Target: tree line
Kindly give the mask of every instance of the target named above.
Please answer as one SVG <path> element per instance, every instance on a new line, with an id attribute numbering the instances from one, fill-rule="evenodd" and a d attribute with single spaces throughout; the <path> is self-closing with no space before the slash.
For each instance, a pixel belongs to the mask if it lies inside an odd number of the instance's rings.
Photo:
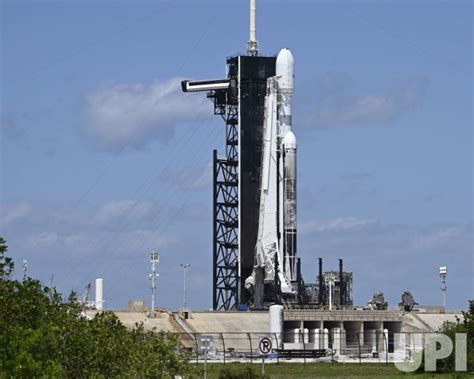
<path id="1" fill-rule="evenodd" d="M 14 263 L 13 258 L 5 256 L 8 249 L 4 239 L 0 238 L 0 377 L 72 377 L 77 378 L 104 377 L 172 377 L 189 373 L 190 368 L 186 354 L 181 351 L 179 343 L 175 337 L 167 334 L 144 330 L 143 325 L 138 324 L 132 329 L 126 328 L 112 311 L 98 312 L 93 318 L 85 317 L 84 308 L 73 293 L 66 299 L 54 288 L 47 287 L 37 280 L 29 278 L 19 281 L 13 279 Z"/>

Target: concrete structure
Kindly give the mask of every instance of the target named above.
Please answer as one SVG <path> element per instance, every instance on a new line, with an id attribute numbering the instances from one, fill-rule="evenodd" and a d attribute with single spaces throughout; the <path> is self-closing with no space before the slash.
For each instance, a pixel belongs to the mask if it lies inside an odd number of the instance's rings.
<path id="1" fill-rule="evenodd" d="M 132 300 L 128 301 L 128 311 L 133 312 L 144 312 L 145 310 L 145 304 L 144 300 Z"/>
<path id="2" fill-rule="evenodd" d="M 462 318 L 461 313 L 431 313 L 392 311 L 346 310 L 283 310 L 283 323 L 276 315 L 271 329 L 270 311 L 234 312 L 215 312 L 211 311 L 189 312 L 187 318 L 181 313 L 175 313 L 162 309 L 157 309 L 154 319 L 147 316 L 148 309 L 144 308 L 140 311 L 134 311 L 142 307 L 141 301 L 130 301 L 130 311 L 114 311 L 126 327 L 133 328 L 138 323 L 142 323 L 145 329 L 179 334 L 179 338 L 183 346 L 193 352 L 199 351 L 199 341 L 203 338 L 211 338 L 213 348 L 208 352 L 211 359 L 222 360 L 224 350 L 227 359 L 245 360 L 251 357 L 258 357 L 258 344 L 261 337 L 271 337 L 275 347 L 287 350 L 326 350 L 332 359 L 343 361 L 362 358 L 370 361 L 403 360 L 414 352 L 421 350 L 426 343 L 446 321 L 455 322 L 456 316 Z M 94 316 L 98 311 L 87 311 L 87 316 Z M 281 334 L 276 328 L 282 325 Z"/>
<path id="3" fill-rule="evenodd" d="M 284 319 L 283 332 L 285 349 L 323 349 L 329 343 L 338 355 L 364 352 L 368 353 L 374 349 L 374 344 L 377 352 L 386 350 L 388 342 L 393 340 L 395 333 L 400 333 L 403 328 L 403 314 L 399 311 L 375 311 L 353 310 L 290 310 L 286 309 L 284 313 Z M 301 338 L 293 338 L 296 329 L 301 336 L 309 335 L 309 339 Z M 326 336 L 319 332 L 327 330 Z M 383 330 L 387 330 L 385 336 Z"/>

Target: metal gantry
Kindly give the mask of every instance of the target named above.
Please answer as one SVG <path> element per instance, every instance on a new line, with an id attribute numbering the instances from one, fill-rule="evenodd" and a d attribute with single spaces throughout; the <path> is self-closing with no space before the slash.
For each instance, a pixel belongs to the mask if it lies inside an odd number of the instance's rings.
<path id="1" fill-rule="evenodd" d="M 238 119 L 239 112 L 237 96 L 232 95 L 231 91 L 212 91 L 207 95 L 214 103 L 214 113 L 223 117 L 226 128 L 226 158 L 219 158 L 215 149 L 213 153 L 213 310 L 229 310 L 236 309 L 238 304 L 239 272 L 238 264 L 239 256 L 239 244 L 238 237 L 239 233 L 238 188 L 239 155 L 238 144 L 239 140 Z"/>

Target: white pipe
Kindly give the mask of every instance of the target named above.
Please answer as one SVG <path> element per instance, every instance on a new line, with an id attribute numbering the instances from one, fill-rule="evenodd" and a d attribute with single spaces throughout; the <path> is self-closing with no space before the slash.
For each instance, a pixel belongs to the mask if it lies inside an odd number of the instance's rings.
<path id="1" fill-rule="evenodd" d="M 97 278 L 95 282 L 95 306 L 97 310 L 103 310 L 104 300 L 104 280 L 101 278 Z"/>
<path id="2" fill-rule="evenodd" d="M 309 330 L 308 328 L 304 328 L 303 333 L 303 339 L 304 343 L 309 343 Z"/>
<path id="3" fill-rule="evenodd" d="M 333 287 L 332 284 L 333 286 L 332 278 L 329 282 L 329 310 L 332 310 L 332 291 Z"/>
<path id="4" fill-rule="evenodd" d="M 250 0 L 250 35 L 249 42 L 256 42 L 256 0 Z"/>
<path id="5" fill-rule="evenodd" d="M 300 330 L 299 328 L 295 328 L 294 331 L 294 343 L 300 343 Z"/>
<path id="6" fill-rule="evenodd" d="M 327 328 L 324 328 L 323 333 L 323 347 L 324 349 L 328 349 L 329 347 L 329 332 Z"/>
<path id="7" fill-rule="evenodd" d="M 314 329 L 314 349 L 320 349 L 320 330 L 321 329 L 318 328 Z"/>
<path id="8" fill-rule="evenodd" d="M 256 0 L 250 0 L 250 9 L 249 28 L 250 32 L 248 44 L 248 55 L 253 56 L 259 55 L 258 54 L 258 43 L 256 39 Z"/>

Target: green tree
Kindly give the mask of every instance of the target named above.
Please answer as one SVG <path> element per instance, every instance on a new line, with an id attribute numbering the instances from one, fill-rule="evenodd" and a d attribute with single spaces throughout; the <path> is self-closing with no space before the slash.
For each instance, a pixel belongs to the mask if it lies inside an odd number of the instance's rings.
<path id="1" fill-rule="evenodd" d="M 467 336 L 467 372 L 474 372 L 474 300 L 469 300 L 469 310 L 461 312 L 463 319 L 456 317 L 456 322 L 445 322 L 438 332 L 441 333 L 449 337 L 452 342 L 454 348 L 455 346 L 456 333 L 465 333 Z M 455 373 L 455 351 L 446 358 L 437 360 L 436 365 L 437 372 L 444 373 Z M 422 355 L 422 363 L 417 371 L 420 373 L 425 371 L 424 352 Z"/>
<path id="2" fill-rule="evenodd" d="M 1 239 L 3 248 L 2 257 L 4 275 L 0 285 L 0 377 L 72 377 L 76 378 L 95 377 L 106 378 L 119 377 L 171 377 L 189 372 L 188 357 L 180 352 L 180 346 L 177 339 L 168 335 L 144 330 L 143 325 L 138 325 L 133 329 L 127 329 L 113 312 L 99 312 L 91 319 L 85 315 L 83 307 L 72 292 L 66 301 L 55 289 L 44 286 L 37 280 L 29 278 L 21 282 L 9 279 L 14 262 L 4 256 L 6 249 L 5 241 Z"/>
<path id="3" fill-rule="evenodd" d="M 1 236 L 0 238 L 0 281 L 2 281 L 6 280 L 10 277 L 13 272 L 14 268 L 14 264 L 13 259 L 5 256 L 5 254 L 8 250 L 8 245 L 7 247 L 6 242 Z"/>
<path id="4" fill-rule="evenodd" d="M 448 336 L 452 341 L 455 347 L 455 335 L 458 333 L 467 333 L 467 368 L 469 372 L 474 371 L 474 300 L 469 300 L 469 309 L 462 312 L 463 320 L 457 319 L 457 323 L 446 322 L 441 329 L 440 332 Z M 451 354 L 450 356 L 442 360 L 438 361 L 437 366 L 440 372 L 455 372 L 455 355 Z"/>

